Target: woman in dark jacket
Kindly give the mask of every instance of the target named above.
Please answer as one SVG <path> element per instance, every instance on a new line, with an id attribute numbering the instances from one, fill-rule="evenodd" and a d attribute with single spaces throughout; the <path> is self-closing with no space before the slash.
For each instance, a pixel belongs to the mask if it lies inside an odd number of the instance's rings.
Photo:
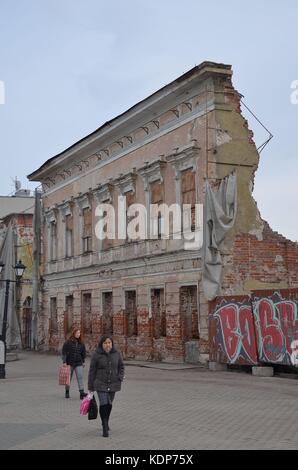
<path id="1" fill-rule="evenodd" d="M 75 372 L 78 384 L 80 395 L 80 399 L 82 399 L 87 395 L 84 391 L 83 378 L 83 368 L 85 364 L 86 351 L 85 346 L 83 342 L 80 329 L 74 328 L 71 333 L 70 337 L 64 344 L 62 350 L 62 357 L 63 363 L 71 366 L 71 380 L 74 372 Z M 69 392 L 70 386 L 66 385 L 65 390 L 65 398 L 69 398 Z"/>
<path id="2" fill-rule="evenodd" d="M 102 421 L 103 437 L 108 437 L 109 425 L 108 427 L 109 418 L 112 408 L 112 403 L 115 397 L 115 393 L 121 389 L 121 383 L 124 377 L 124 365 L 121 355 L 114 347 L 112 336 L 104 335 L 100 340 L 98 347 L 92 357 L 89 371 L 88 384 L 88 390 L 91 392 L 97 391 L 100 405 L 100 416 Z"/>

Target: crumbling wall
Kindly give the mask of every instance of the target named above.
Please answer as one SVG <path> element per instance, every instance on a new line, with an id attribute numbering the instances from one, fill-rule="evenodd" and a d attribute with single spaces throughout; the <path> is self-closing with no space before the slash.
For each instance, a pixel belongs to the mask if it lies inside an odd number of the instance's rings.
<path id="1" fill-rule="evenodd" d="M 226 138 L 218 141 L 216 134 L 210 137 L 211 141 L 209 159 L 215 161 L 209 165 L 209 176 L 214 185 L 233 170 L 237 171 L 237 214 L 234 226 L 227 234 L 223 254 L 222 291 L 223 295 L 236 295 L 249 294 L 252 289 L 284 288 L 297 287 L 298 283 L 298 244 L 291 241 L 273 231 L 267 222 L 262 219 L 255 200 L 252 195 L 254 183 L 254 176 L 258 168 L 259 156 L 250 130 L 247 122 L 241 113 L 240 95 L 233 87 L 228 77 L 223 80 L 219 80 L 214 84 L 216 105 L 215 125 Z"/>

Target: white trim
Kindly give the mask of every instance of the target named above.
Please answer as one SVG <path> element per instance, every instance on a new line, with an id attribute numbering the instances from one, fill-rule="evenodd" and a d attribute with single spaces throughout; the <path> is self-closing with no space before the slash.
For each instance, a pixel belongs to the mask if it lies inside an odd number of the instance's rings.
<path id="1" fill-rule="evenodd" d="M 66 201 L 57 206 L 60 213 L 61 213 L 62 221 L 65 222 L 66 215 L 67 216 L 73 216 L 73 205 L 72 201 Z"/>
<path id="2" fill-rule="evenodd" d="M 166 284 L 173 283 L 177 284 L 177 280 L 175 280 L 177 276 L 177 272 L 169 271 L 162 271 L 164 272 L 147 274 L 143 275 L 144 280 L 148 278 L 155 277 L 160 277 L 165 275 L 170 276 L 175 276 L 175 279 L 171 282 L 167 280 Z M 98 285 L 100 283 L 114 282 L 119 282 L 119 278 L 109 278 L 111 279 L 98 280 L 100 279 L 79 282 L 79 285 L 90 284 L 94 284 Z M 62 288 L 73 284 L 61 284 L 61 281 L 59 284 L 55 284 L 47 289 L 46 287 L 45 291 L 56 288 L 57 289 Z M 186 273 L 191 273 L 196 274 L 202 272 L 198 268 L 195 270 L 183 270 L 183 274 Z M 140 278 L 139 273 L 138 275 L 124 276 L 122 277 L 123 281 L 125 279 L 129 280 L 130 279 Z M 82 276 L 77 275 L 75 276 L 70 276 L 64 279 L 69 280 Z M 52 283 L 58 280 L 56 279 L 46 279 L 46 283 Z M 122 288 L 122 286 L 116 285 L 112 288 Z M 129 290 L 136 290 L 137 285 L 134 289 L 133 287 Z M 181 287 L 177 285 L 178 289 Z M 78 284 L 78 282 L 75 283 Z M 70 281 L 73 282 L 75 281 Z M 128 290 L 130 289 L 125 289 Z"/>
<path id="3" fill-rule="evenodd" d="M 104 161 L 98 165 L 90 169 L 83 174 L 78 175 L 50 189 L 44 193 L 43 197 L 47 196 L 82 178 L 87 176 L 92 173 L 96 171 L 126 155 L 138 149 L 159 138 L 189 122 L 210 112 L 215 110 L 215 106 L 212 101 L 211 105 L 209 104 L 207 108 L 202 109 L 199 111 L 184 114 L 176 121 L 171 121 L 168 126 L 165 126 L 162 131 L 157 131 L 149 137 L 138 144 L 134 144 L 128 147 L 124 150 L 110 159 Z"/>
<path id="4" fill-rule="evenodd" d="M 164 101 L 160 107 L 168 107 L 162 112 L 165 112 L 182 104 L 187 100 L 193 99 L 199 92 L 204 91 L 204 84 L 210 82 L 210 77 L 204 77 L 205 72 L 210 72 L 214 77 L 219 73 L 228 76 L 232 76 L 232 71 L 218 66 L 207 66 L 200 70 L 194 71 L 194 74 L 189 77 L 185 78 L 183 82 L 178 79 L 164 87 L 134 106 L 133 109 L 127 110 L 124 114 L 112 119 L 114 124 L 110 124 L 102 129 L 93 132 L 92 135 L 88 136 L 80 143 L 78 142 L 73 145 L 74 148 L 67 149 L 61 154 L 66 153 L 64 156 L 60 155 L 60 160 L 59 165 L 70 157 L 74 155 L 98 140 L 104 140 L 104 136 L 118 130 L 118 134 L 115 136 L 116 141 L 124 137 L 119 135 L 119 131 L 125 122 L 132 122 L 134 117 L 138 117 L 137 122 L 140 122 L 140 115 L 144 112 L 150 110 L 152 114 L 145 123 L 150 122 L 158 117 L 155 116 L 156 111 L 152 108 L 160 102 Z M 36 179 L 38 175 L 47 174 L 51 169 L 51 164 L 53 170 L 58 166 L 57 161 L 49 162 L 50 168 L 46 169 L 40 168 L 33 172 L 32 175 L 36 174 Z M 176 91 L 180 89 L 179 95 L 180 99 L 178 103 Z M 172 95 L 172 101 L 166 99 L 171 95 Z M 190 96 L 189 92 L 190 90 L 194 91 Z M 180 101 L 183 94 L 184 96 L 182 101 Z M 134 131 L 128 131 L 129 134 Z M 198 83 L 192 84 L 196 81 Z"/>
<path id="5" fill-rule="evenodd" d="M 46 211 L 45 212 L 45 218 L 47 225 L 51 225 L 53 222 L 57 224 L 57 211 L 58 213 L 57 207 L 53 207 Z"/>
<path id="6" fill-rule="evenodd" d="M 197 161 L 199 157 L 199 152 L 200 148 L 196 145 L 188 145 L 181 148 L 175 153 L 171 154 L 166 157 L 167 162 L 171 164 L 175 172 L 175 181 L 176 199 L 176 203 L 182 206 L 182 195 L 181 180 L 182 172 L 186 170 L 191 170 L 195 175 L 195 188 L 196 202 L 198 201 L 199 187 L 198 189 L 197 165 Z"/>
<path id="7" fill-rule="evenodd" d="M 92 207 L 92 205 L 90 199 L 90 193 L 86 193 L 84 194 L 79 196 L 74 199 L 75 203 L 76 202 L 79 209 L 79 215 L 82 216 L 83 214 L 84 209 L 91 209 Z"/>
<path id="8" fill-rule="evenodd" d="M 123 196 L 127 193 L 131 191 L 134 195 L 136 191 L 136 181 L 137 175 L 134 168 L 134 170 L 133 171 L 128 173 L 124 175 L 121 175 L 117 178 L 112 181 L 113 185 L 118 188 L 121 195 Z"/>
<path id="9" fill-rule="evenodd" d="M 142 262 L 136 263 L 136 260 L 125 260 L 119 262 L 118 266 L 113 266 L 112 272 L 119 271 L 126 269 L 145 268 L 148 266 L 154 266 L 164 264 L 172 264 L 181 261 L 198 260 L 203 259 L 198 254 L 193 252 L 190 256 L 179 256 L 177 252 L 172 252 L 173 257 L 165 254 L 155 256 L 154 260 L 149 259 L 149 263 Z M 109 267 L 111 263 L 99 265 L 90 264 L 89 266 L 84 266 L 83 269 L 93 270 L 90 272 L 85 275 L 89 275 L 98 274 L 99 269 L 102 271 L 105 267 L 111 269 Z M 66 271 L 57 271 L 61 276 L 65 276 Z M 52 265 L 53 263 L 58 264 L 57 260 L 47 264 Z M 201 271 L 201 268 L 193 268 L 196 272 L 197 270 Z M 129 264 L 130 261 L 135 261 L 134 264 Z M 72 268 L 77 271 L 81 268 Z M 141 260 L 145 259 L 143 255 L 140 259 Z M 76 275 L 80 276 L 83 275 L 79 273 Z M 50 275 L 53 273 L 48 273 L 45 275 Z M 184 269 L 178 272 L 184 272 Z M 64 261 L 64 257 L 63 259 L 58 261 Z M 187 252 L 181 252 L 184 253 L 189 253 Z M 83 256 L 82 254 L 80 258 Z M 148 256 L 145 257 L 148 258 Z"/>
<path id="10" fill-rule="evenodd" d="M 93 193 L 99 203 L 104 203 L 102 202 L 108 201 L 110 204 L 112 201 L 112 197 L 113 185 L 110 180 L 110 182 L 108 183 L 100 184 L 98 187 L 93 190 Z"/>
<path id="11" fill-rule="evenodd" d="M 146 236 L 150 239 L 152 231 L 152 225 L 150 209 L 151 199 L 152 193 L 151 188 L 151 184 L 155 182 L 159 182 L 162 186 L 164 181 L 163 173 L 167 164 L 164 160 L 159 159 L 147 164 L 143 166 L 137 170 L 138 174 L 142 177 L 144 188 L 146 209 L 147 213 L 147 231 Z M 164 190 L 163 185 L 162 188 L 163 198 L 164 200 Z"/>
<path id="12" fill-rule="evenodd" d="M 191 287 L 196 286 L 198 289 L 199 281 L 178 281 L 177 284 L 179 288 L 182 287 Z"/>

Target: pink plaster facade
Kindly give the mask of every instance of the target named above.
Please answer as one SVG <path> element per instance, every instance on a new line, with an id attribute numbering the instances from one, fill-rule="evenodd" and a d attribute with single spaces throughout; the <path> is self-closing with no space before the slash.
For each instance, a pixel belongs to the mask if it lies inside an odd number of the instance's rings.
<path id="1" fill-rule="evenodd" d="M 84 334 L 88 349 L 93 350 L 107 324 L 124 356 L 143 360 L 186 361 L 190 362 L 205 361 L 209 354 L 208 322 L 208 304 L 202 292 L 202 250 L 184 250 L 183 240 L 150 240 L 131 242 L 115 239 L 106 249 L 95 236 L 96 217 L 95 210 L 99 202 L 109 199 L 117 212 L 117 198 L 125 188 L 133 189 L 135 203 L 149 204 L 146 185 L 157 181 L 161 185 L 164 202 L 169 205 L 182 200 L 182 173 L 191 172 L 189 179 L 195 182 L 194 198 L 196 203 L 203 203 L 206 177 L 215 184 L 238 166 L 238 196 L 241 208 L 232 236 L 260 229 L 260 218 L 250 188 L 259 157 L 246 122 L 240 113 L 240 96 L 231 84 L 231 66 L 205 62 L 152 95 L 46 163 L 30 176 L 31 180 L 41 181 L 43 185 L 44 234 L 43 259 L 44 283 L 42 296 L 43 308 L 39 326 L 39 334 L 45 349 L 60 349 L 70 325 L 84 325 L 84 315 L 91 315 L 91 326 Z M 87 253 L 82 253 L 82 208 L 92 208 L 92 247 Z M 73 229 L 73 250 L 70 256 L 66 256 L 66 215 L 72 217 Z M 51 224 L 55 226 L 57 241 L 57 252 L 51 254 Z M 83 303 L 83 292 L 91 293 L 91 311 Z M 245 290 L 245 286 L 239 287 L 235 279 L 230 289 L 236 292 Z M 161 315 L 164 323 L 157 327 Z M 229 274 L 224 269 L 224 280 Z"/>

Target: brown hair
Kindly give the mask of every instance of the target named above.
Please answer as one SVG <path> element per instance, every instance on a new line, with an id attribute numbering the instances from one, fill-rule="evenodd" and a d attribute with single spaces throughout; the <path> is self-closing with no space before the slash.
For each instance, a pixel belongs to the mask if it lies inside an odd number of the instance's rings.
<path id="1" fill-rule="evenodd" d="M 71 331 L 68 339 L 71 341 L 73 341 L 77 340 L 81 343 L 83 343 L 83 339 L 81 329 L 76 327 L 74 327 Z M 80 337 L 77 339 L 75 336 L 75 335 L 77 331 L 80 331 Z"/>

